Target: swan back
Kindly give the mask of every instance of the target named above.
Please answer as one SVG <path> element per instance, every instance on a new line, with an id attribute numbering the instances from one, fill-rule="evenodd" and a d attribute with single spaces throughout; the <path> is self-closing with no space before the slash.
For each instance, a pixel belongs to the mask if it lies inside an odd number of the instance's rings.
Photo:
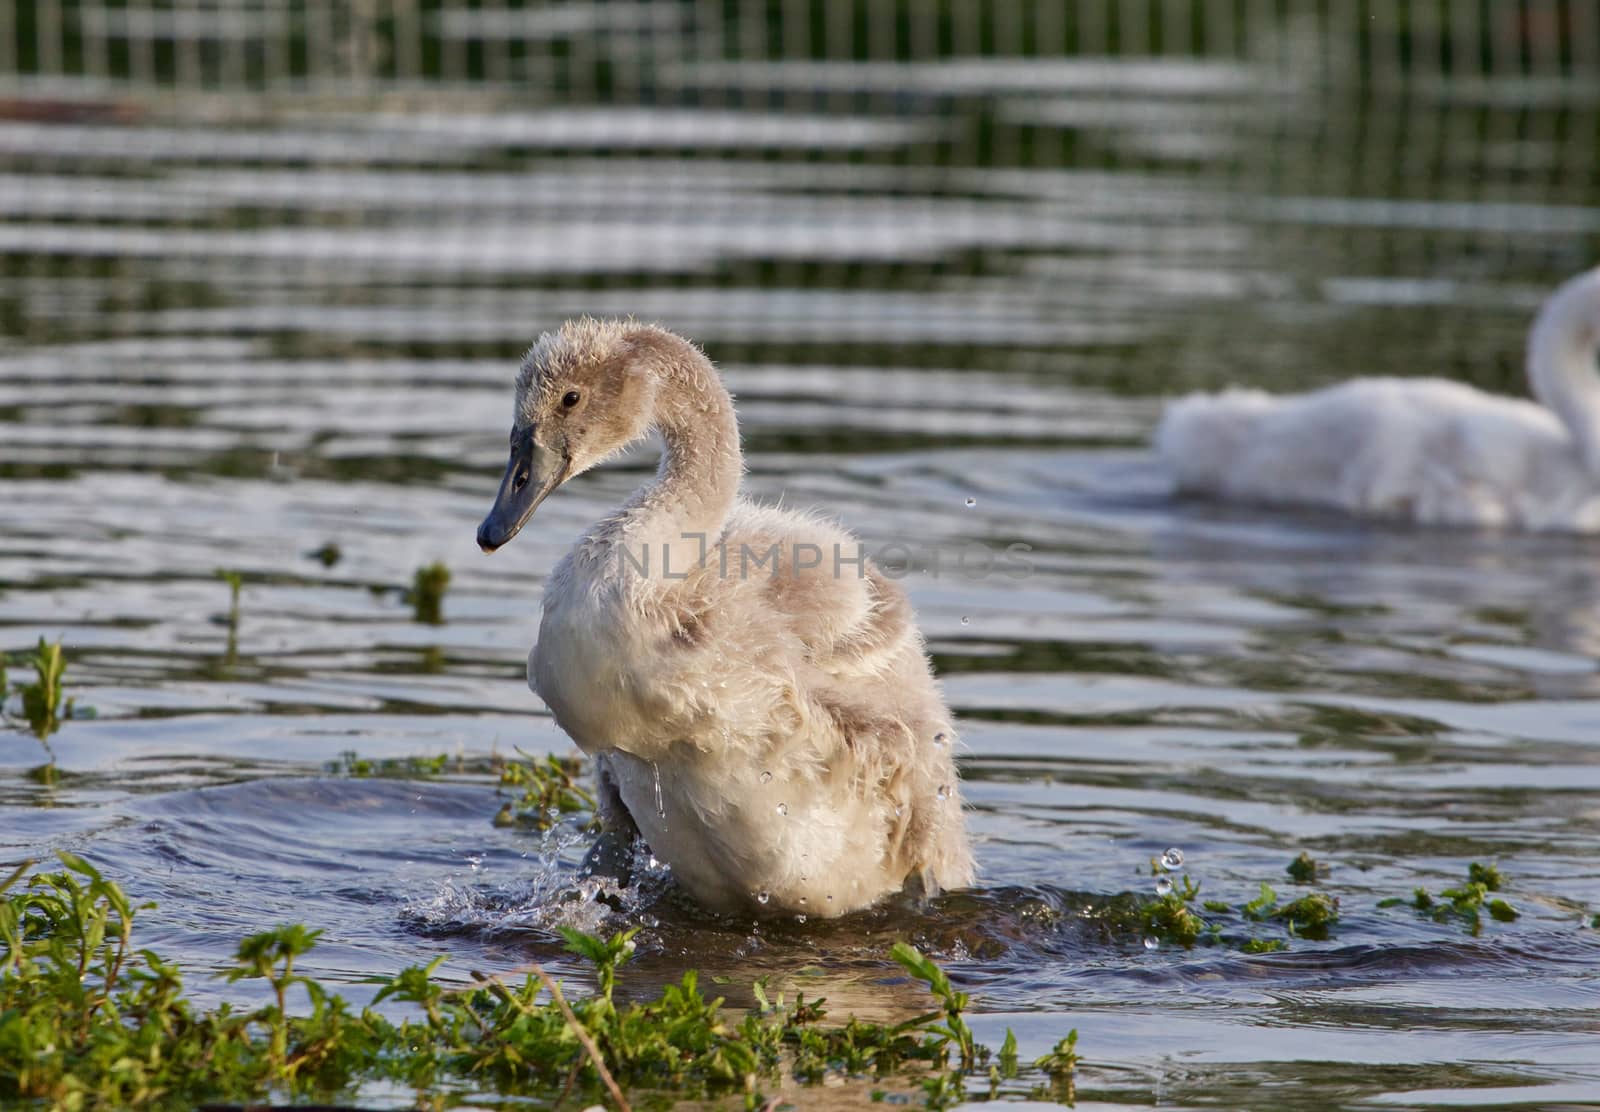
<path id="1" fill-rule="evenodd" d="M 1252 446 L 1257 418 L 1273 410 L 1276 400 L 1262 391 L 1233 388 L 1218 394 L 1191 394 L 1170 404 L 1155 434 L 1155 446 L 1159 454 L 1172 465 L 1177 488 L 1192 493 L 1219 493 Z"/>

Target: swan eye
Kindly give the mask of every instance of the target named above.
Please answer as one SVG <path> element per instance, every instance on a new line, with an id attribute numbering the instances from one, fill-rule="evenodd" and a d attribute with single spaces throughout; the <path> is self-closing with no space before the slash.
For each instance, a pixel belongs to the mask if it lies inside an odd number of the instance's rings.
<path id="1" fill-rule="evenodd" d="M 513 490 L 520 490 L 527 482 L 529 478 L 529 472 L 525 469 L 518 471 L 513 480 Z"/>
<path id="2" fill-rule="evenodd" d="M 578 391 L 568 391 L 562 399 L 562 405 L 566 408 L 571 408 L 577 405 L 580 400 L 580 395 Z"/>

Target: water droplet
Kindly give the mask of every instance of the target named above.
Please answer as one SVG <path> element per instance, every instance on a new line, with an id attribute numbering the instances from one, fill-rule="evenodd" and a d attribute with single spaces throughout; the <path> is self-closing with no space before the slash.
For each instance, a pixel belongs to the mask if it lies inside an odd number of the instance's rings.
<path id="1" fill-rule="evenodd" d="M 666 815 L 661 778 L 658 764 L 652 763 L 654 786 L 654 793 L 656 809 L 659 817 L 664 820 Z"/>
<path id="2" fill-rule="evenodd" d="M 965 503 L 967 507 L 972 507 L 976 505 L 976 501 L 975 497 L 970 496 L 966 498 Z"/>
<path id="3" fill-rule="evenodd" d="M 936 796 L 941 802 L 949 798 L 949 790 L 947 785 L 940 785 L 936 792 Z"/>
<path id="4" fill-rule="evenodd" d="M 763 890 L 757 894 L 757 899 L 759 903 L 764 905 L 769 902 L 770 896 L 770 892 Z"/>
<path id="5" fill-rule="evenodd" d="M 770 771 L 763 771 L 760 776 L 760 783 L 765 784 L 771 782 L 773 775 Z"/>
<path id="6" fill-rule="evenodd" d="M 1143 940 L 1144 948 L 1148 950 L 1155 950 L 1159 947 L 1160 943 L 1158 939 L 1152 936 L 1146 936 Z"/>
<path id="7" fill-rule="evenodd" d="M 904 809 L 904 805 L 897 805 L 894 810 L 895 815 L 898 817 L 903 815 Z"/>
<path id="8" fill-rule="evenodd" d="M 1156 881 L 1155 888 L 1156 894 L 1161 897 L 1169 895 L 1173 890 L 1173 883 L 1168 877 L 1161 877 Z"/>
<path id="9" fill-rule="evenodd" d="M 970 623 L 970 617 L 965 615 L 960 617 L 960 624 L 963 626 L 968 626 Z"/>
<path id="10" fill-rule="evenodd" d="M 803 924 L 807 922 L 807 916 L 804 914 L 799 914 L 795 917 L 797 922 Z"/>
<path id="11" fill-rule="evenodd" d="M 1162 856 L 1160 863 L 1165 869 L 1178 869 L 1184 864 L 1184 855 L 1181 849 L 1174 847 L 1168 849 Z"/>
<path id="12" fill-rule="evenodd" d="M 788 808 L 786 803 L 779 803 L 776 808 L 777 812 L 780 816 L 786 816 L 788 813 Z"/>
<path id="13" fill-rule="evenodd" d="M 948 735 L 942 731 L 934 734 L 932 740 L 935 745 L 944 746 L 948 741 Z"/>

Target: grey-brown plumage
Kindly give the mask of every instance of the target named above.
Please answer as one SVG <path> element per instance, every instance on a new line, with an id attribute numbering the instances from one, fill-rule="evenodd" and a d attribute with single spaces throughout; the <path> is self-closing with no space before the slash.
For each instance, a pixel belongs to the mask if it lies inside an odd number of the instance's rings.
<path id="1" fill-rule="evenodd" d="M 599 763 L 613 822 L 632 822 L 693 897 L 717 911 L 841 915 L 908 886 L 926 892 L 969 884 L 973 873 L 954 760 L 955 732 L 929 667 L 908 601 L 844 529 L 813 514 L 751 504 L 738 496 L 743 465 L 732 401 L 703 353 L 670 331 L 628 322 L 579 320 L 540 338 L 518 374 L 511 467 L 479 540 L 489 550 L 510 539 L 550 489 L 654 430 L 665 447 L 657 477 L 589 531 L 553 571 L 546 585 L 539 639 L 529 657 L 529 681 L 564 730 Z"/>

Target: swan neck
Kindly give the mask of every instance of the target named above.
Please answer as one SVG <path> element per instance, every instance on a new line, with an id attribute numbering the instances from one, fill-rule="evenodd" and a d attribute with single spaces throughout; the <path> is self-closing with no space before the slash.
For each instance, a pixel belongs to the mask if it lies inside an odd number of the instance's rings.
<path id="1" fill-rule="evenodd" d="M 733 402 L 709 360 L 689 342 L 664 335 L 657 337 L 655 405 L 653 427 L 663 441 L 663 452 L 655 479 L 636 494 L 624 508 L 622 541 L 647 552 L 653 575 L 679 576 L 704 557 L 708 546 L 714 545 L 738 496 L 744 466 Z"/>
<path id="2" fill-rule="evenodd" d="M 1535 398 L 1558 415 L 1566 425 L 1588 473 L 1600 479 L 1600 369 L 1596 362 L 1600 349 L 1600 268 L 1574 278 L 1557 290 L 1544 305 L 1529 336 L 1528 373 Z"/>

